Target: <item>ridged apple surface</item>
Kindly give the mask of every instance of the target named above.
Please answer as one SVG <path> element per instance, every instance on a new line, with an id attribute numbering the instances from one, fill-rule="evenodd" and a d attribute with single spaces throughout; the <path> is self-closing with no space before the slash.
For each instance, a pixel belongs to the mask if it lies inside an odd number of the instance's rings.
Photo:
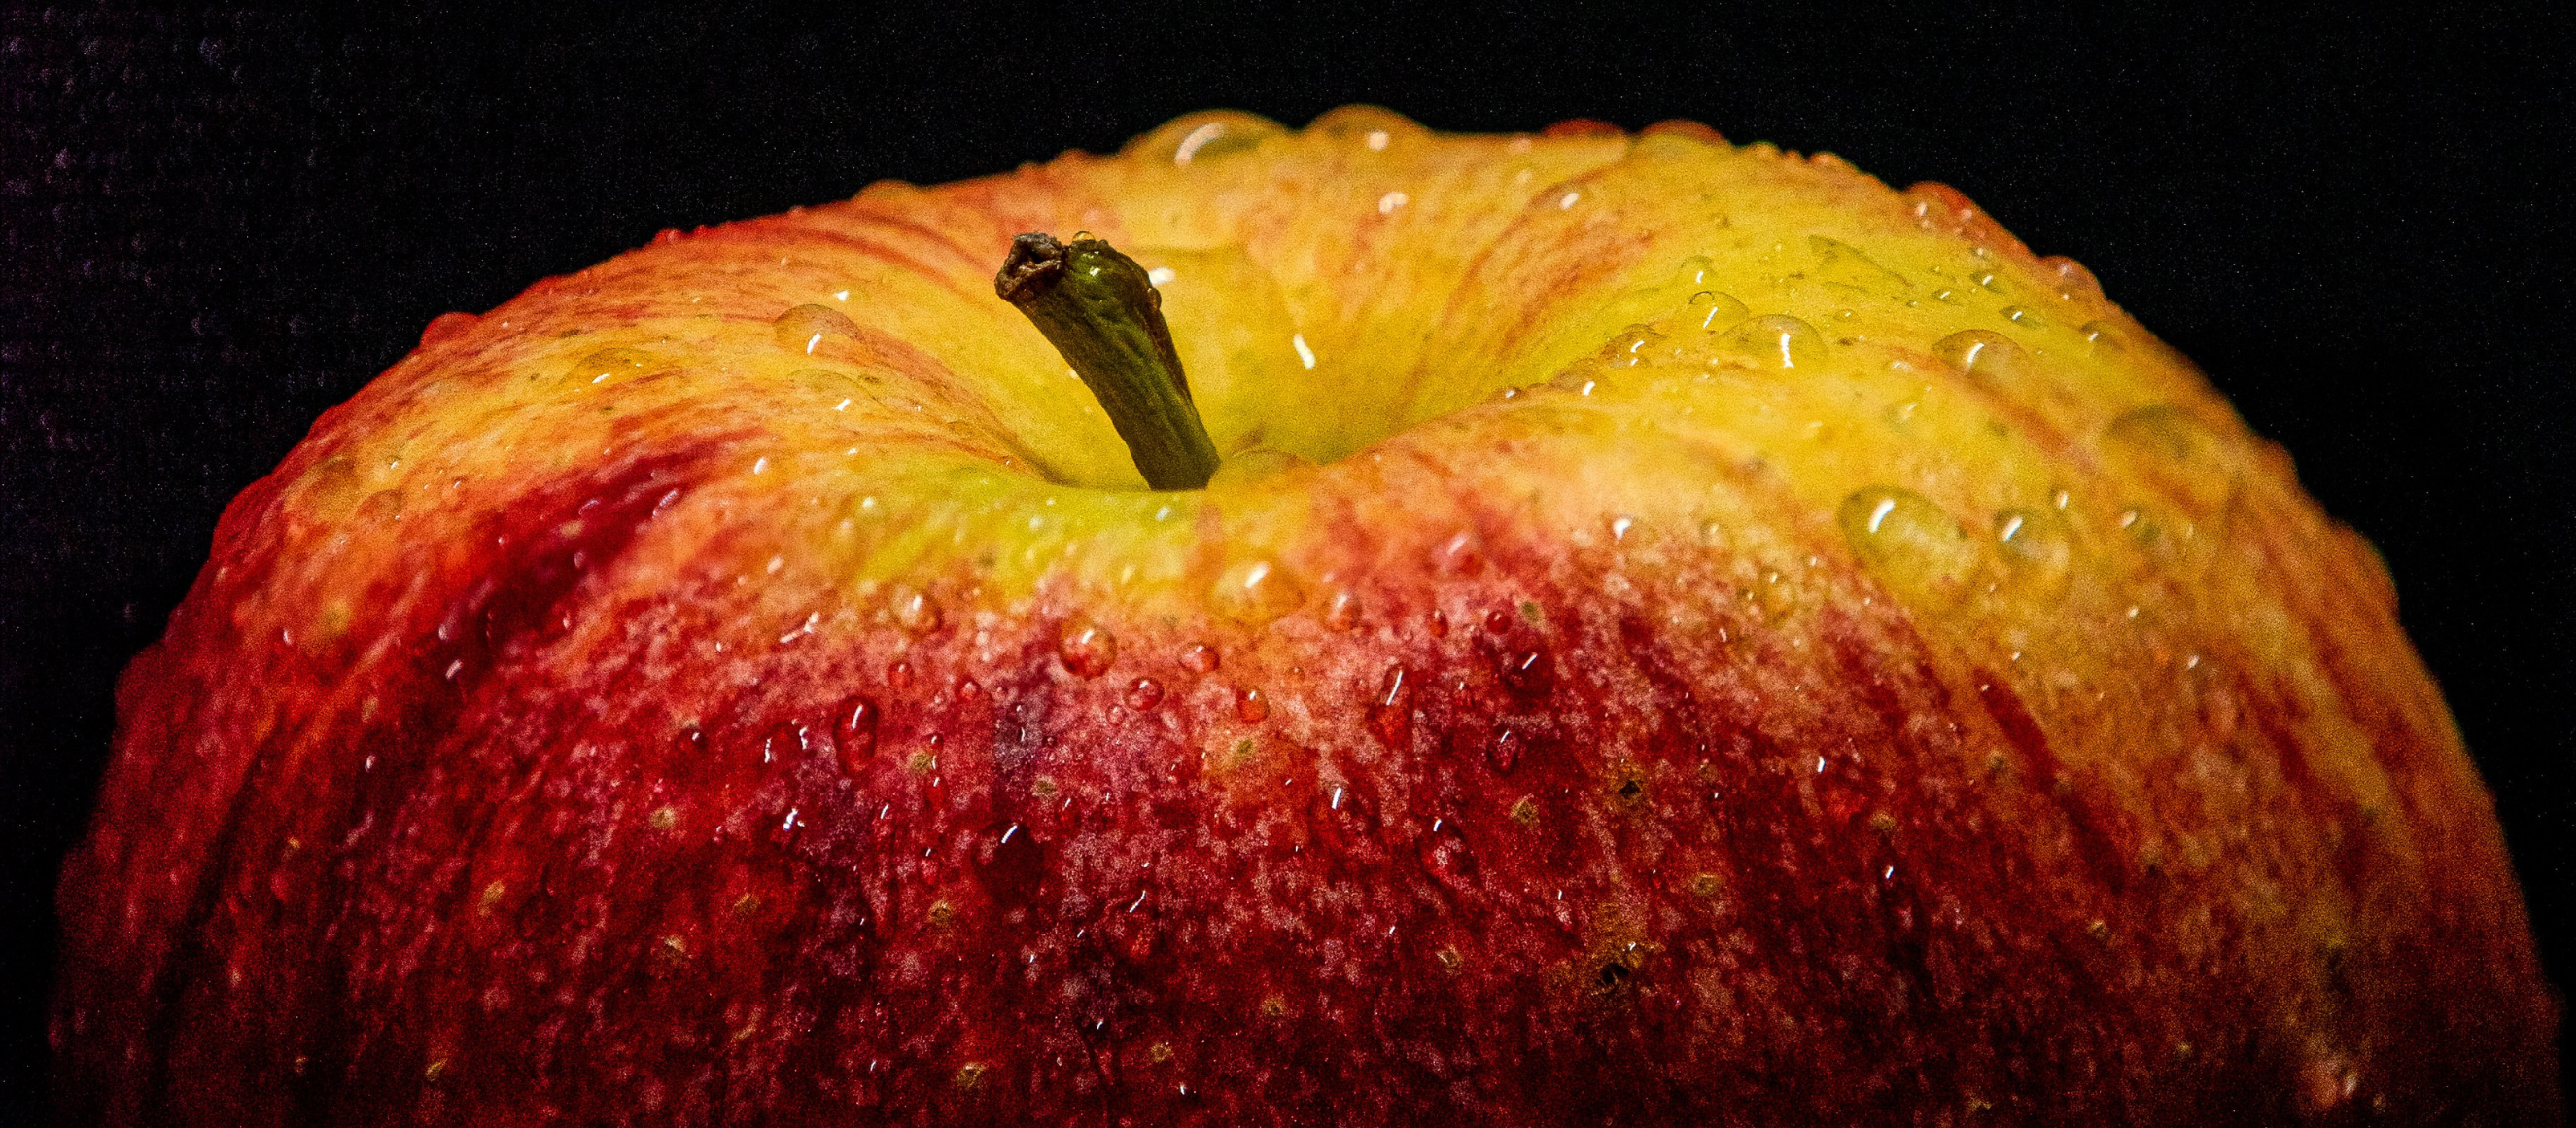
<path id="1" fill-rule="evenodd" d="M 229 508 L 195 588 L 125 679 L 102 806 L 62 880 L 65 950 L 52 1022 L 65 1113 L 93 1124 L 2541 1124 L 2555 1121 L 2554 1009 L 2490 804 L 2371 549 L 2302 494 L 2287 459 L 2069 260 L 2037 257 L 1950 188 L 1890 189 L 1833 158 L 1729 145 L 1699 126 L 1456 137 L 1355 108 L 1292 132 L 1245 114 L 1185 117 L 1124 149 L 933 189 L 881 183 L 848 202 L 666 237 L 477 316 L 450 315 Z M 1147 490 L 1102 409 L 992 279 L 1015 234 L 1093 233 L 1149 267 L 1221 467 L 1204 490 Z"/>

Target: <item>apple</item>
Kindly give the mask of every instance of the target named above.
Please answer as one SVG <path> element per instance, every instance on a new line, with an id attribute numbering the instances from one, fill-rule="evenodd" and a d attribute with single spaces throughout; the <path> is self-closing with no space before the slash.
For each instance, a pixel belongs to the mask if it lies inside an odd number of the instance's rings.
<path id="1" fill-rule="evenodd" d="M 67 1118 L 93 1124 L 2539 1124 L 2556 1119 L 2553 1001 L 2485 792 L 2368 545 L 2302 494 L 2287 460 L 2068 259 L 2038 257 L 1946 186 L 1891 190 L 1832 157 L 1729 144 L 1695 124 L 1450 137 L 1377 109 L 1345 109 L 1295 131 L 1240 113 L 1187 116 L 1125 148 L 934 189 L 879 183 L 848 202 L 665 237 L 476 316 L 453 313 L 230 506 L 194 590 L 122 681 L 113 767 L 60 891 L 65 942 L 51 1029 Z M 1017 235 L 1087 232 L 1150 273 L 1179 392 L 1216 462 L 1204 487 L 1152 490 L 1083 375 L 992 281 Z"/>

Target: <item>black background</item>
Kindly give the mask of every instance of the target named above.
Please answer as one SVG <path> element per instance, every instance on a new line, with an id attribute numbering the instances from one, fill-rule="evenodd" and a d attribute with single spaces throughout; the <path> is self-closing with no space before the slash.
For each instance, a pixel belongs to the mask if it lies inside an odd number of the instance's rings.
<path id="1" fill-rule="evenodd" d="M 1308 5 L 1215 24 L 1189 6 L 1128 5 L 1112 16 L 1057 7 L 791 18 L 718 11 L 609 15 L 441 12 L 357 21 L 209 9 L 7 9 L 0 25 L 0 675 L 0 1121 L 39 1106 L 54 872 L 83 824 L 105 753 L 114 675 L 152 637 L 203 561 L 220 507 L 295 444 L 311 421 L 405 352 L 436 313 L 490 308 L 541 276 L 574 270 L 679 227 L 842 198 L 879 177 L 935 183 L 1119 142 L 1182 112 L 1225 105 L 1298 123 L 1344 102 L 1380 102 L 1443 130 L 1518 130 L 1585 115 L 1634 129 L 1667 117 L 1697 118 L 1732 138 L 1835 151 L 1895 185 L 1936 178 L 1961 188 L 2040 252 L 2074 255 L 2139 319 L 2198 360 L 2256 428 L 2291 450 L 2310 491 L 2379 544 L 2398 579 L 2406 624 L 2443 684 L 2497 800 L 2556 982 L 2576 982 L 2576 594 L 2576 477 L 2569 159 L 2576 146 L 2571 27 L 2532 8 L 2428 11 L 2400 17 L 2248 5 L 2227 14 L 1978 15 L 1923 1 L 1867 14 L 1797 4 L 1541 14 L 1502 6 L 1415 13 Z"/>

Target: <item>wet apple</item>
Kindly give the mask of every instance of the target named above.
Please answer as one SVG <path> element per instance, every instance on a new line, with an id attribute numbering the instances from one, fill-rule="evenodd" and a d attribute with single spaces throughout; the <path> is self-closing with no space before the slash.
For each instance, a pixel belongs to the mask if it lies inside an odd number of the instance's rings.
<path id="1" fill-rule="evenodd" d="M 229 508 L 196 587 L 122 683 L 116 752 L 93 828 L 64 875 L 58 1091 L 74 1123 L 1382 1124 L 2544 1122 L 2555 1116 L 2554 1013 L 2491 807 L 2370 548 L 2301 493 L 2285 458 L 2069 260 L 2037 257 L 1949 188 L 1890 189 L 1828 156 L 1729 145 L 1697 126 L 1450 137 L 1376 110 L 1339 110 L 1299 132 L 1232 113 L 1186 117 L 1124 149 L 933 189 L 877 184 L 852 201 L 667 237 L 476 316 L 450 315 Z M 1108 245 L 1146 274 L 1173 370 L 1151 410 L 1193 417 L 1162 440 L 1197 480 L 1150 471 L 1076 357 L 996 292 L 995 269 L 1028 233 Z"/>

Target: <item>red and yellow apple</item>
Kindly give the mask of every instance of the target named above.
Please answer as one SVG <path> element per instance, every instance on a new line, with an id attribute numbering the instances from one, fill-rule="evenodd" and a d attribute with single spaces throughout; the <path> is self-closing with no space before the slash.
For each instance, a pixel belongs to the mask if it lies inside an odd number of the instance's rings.
<path id="1" fill-rule="evenodd" d="M 1357 108 L 1293 132 L 1242 114 L 1185 117 L 1124 149 L 933 189 L 880 183 L 849 202 L 667 237 L 476 316 L 450 315 L 230 507 L 196 587 L 122 683 L 115 753 L 95 823 L 64 875 L 58 1094 L 75 1122 L 113 1124 L 1075 1124 L 2540 1123 L 2555 1116 L 2554 1013 L 2487 794 L 2396 619 L 2390 578 L 2190 366 L 2118 310 L 2074 261 L 2038 257 L 1945 186 L 1893 191 L 1833 158 L 1729 145 L 1699 126 L 1451 137 Z M 1149 268 L 1221 468 L 1204 490 L 1148 490 L 1099 405 L 992 281 L 1015 234 L 1095 232 Z"/>

